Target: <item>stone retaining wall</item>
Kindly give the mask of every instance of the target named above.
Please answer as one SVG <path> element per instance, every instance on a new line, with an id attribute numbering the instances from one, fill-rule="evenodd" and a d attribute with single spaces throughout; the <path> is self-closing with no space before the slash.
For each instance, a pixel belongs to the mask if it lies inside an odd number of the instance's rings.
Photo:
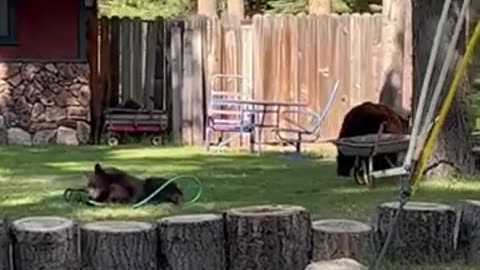
<path id="1" fill-rule="evenodd" d="M 0 144 L 12 144 L 33 145 L 54 143 L 58 144 L 75 145 L 88 143 L 90 135 L 90 104 L 89 69 L 87 63 L 0 63 Z"/>

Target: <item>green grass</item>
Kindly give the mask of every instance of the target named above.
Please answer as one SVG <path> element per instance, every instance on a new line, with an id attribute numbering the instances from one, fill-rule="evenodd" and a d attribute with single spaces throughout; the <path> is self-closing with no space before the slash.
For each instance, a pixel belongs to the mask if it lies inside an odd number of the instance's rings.
<path id="1" fill-rule="evenodd" d="M 210 212 L 238 206 L 273 203 L 297 204 L 307 207 L 317 218 L 340 217 L 348 217 L 368 221 L 375 213 L 375 207 L 382 202 L 396 199 L 398 185 L 395 180 L 385 179 L 373 190 L 358 186 L 349 178 L 338 178 L 335 174 L 335 161 L 331 158 L 306 160 L 292 160 L 278 155 L 267 153 L 260 157 L 241 152 L 220 154 L 216 153 L 207 153 L 197 148 L 156 148 L 139 146 L 115 148 L 87 146 L 83 147 L 71 147 L 52 146 L 42 148 L 12 147 L 0 147 L 0 212 L 12 217 L 40 214 L 58 214 L 84 221 L 111 218 L 153 219 L 174 213 Z M 183 174 L 193 175 L 200 178 L 204 186 L 204 194 L 198 202 L 180 209 L 167 206 L 150 206 L 135 210 L 125 207 L 102 209 L 87 207 L 71 206 L 64 201 L 62 195 L 65 188 L 72 187 L 80 187 L 85 184 L 84 171 L 93 169 L 94 162 L 100 162 L 105 165 L 119 167 L 133 174 L 145 175 L 171 176 Z M 479 197 L 480 193 L 480 182 L 454 181 L 445 180 L 425 183 L 415 199 L 420 200 L 456 203 L 459 199 Z M 190 186 L 183 180 L 180 184 L 193 192 L 194 186 Z"/>
<path id="2" fill-rule="evenodd" d="M 69 217 L 81 222 L 106 219 L 130 219 L 151 221 L 162 216 L 183 213 L 217 212 L 232 207 L 273 203 L 294 204 L 303 206 L 310 210 L 314 218 L 351 218 L 369 222 L 374 218 L 376 206 L 383 202 L 396 199 L 398 184 L 395 180 L 384 179 L 372 190 L 358 186 L 349 178 L 340 178 L 335 175 L 335 159 L 293 160 L 271 153 L 258 156 L 240 152 L 223 154 L 213 153 L 209 154 L 198 148 L 157 148 L 141 146 L 114 148 L 92 146 L 76 147 L 48 146 L 50 147 L 0 147 L 0 213 L 11 218 L 33 215 L 57 215 Z M 134 174 L 168 176 L 187 174 L 199 177 L 204 186 L 204 193 L 198 202 L 187 206 L 177 208 L 169 206 L 149 206 L 138 209 L 122 207 L 97 208 L 71 205 L 64 201 L 62 193 L 66 187 L 80 187 L 86 183 L 82 172 L 92 169 L 96 161 L 109 166 L 116 166 Z M 415 200 L 456 204 L 461 199 L 478 198 L 480 194 L 480 182 L 472 181 L 460 181 L 438 180 L 423 184 L 420 190 L 416 195 Z M 187 182 L 181 182 L 181 186 L 188 188 Z"/>

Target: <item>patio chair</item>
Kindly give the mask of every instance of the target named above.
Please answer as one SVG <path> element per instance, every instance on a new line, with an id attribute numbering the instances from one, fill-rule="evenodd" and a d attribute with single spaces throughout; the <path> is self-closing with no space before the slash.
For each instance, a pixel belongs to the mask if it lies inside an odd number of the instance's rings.
<path id="1" fill-rule="evenodd" d="M 237 138 L 242 139 L 242 134 L 250 134 L 250 148 L 253 152 L 254 142 L 253 140 L 254 124 L 253 114 L 246 104 L 239 104 L 231 101 L 245 100 L 248 99 L 248 93 L 244 93 L 244 91 L 228 91 L 215 88 L 215 81 L 221 79 L 235 79 L 240 82 L 243 87 L 245 82 L 246 84 L 244 77 L 239 75 L 225 74 L 216 74 L 212 76 L 208 110 L 207 111 L 205 142 L 206 151 L 209 151 L 211 144 L 211 136 L 213 132 L 220 132 L 220 137 L 216 146 L 220 149 L 227 145 L 233 140 Z M 225 139 L 224 138 L 225 133 L 234 134 Z"/>
<path id="2" fill-rule="evenodd" d="M 326 116 L 330 110 L 339 88 L 339 80 L 336 80 L 330 92 L 326 105 L 319 113 L 297 109 L 295 110 L 286 110 L 281 113 L 281 119 L 295 127 L 292 128 L 278 128 L 273 130 L 279 140 L 283 142 L 294 146 L 297 153 L 301 153 L 301 143 L 312 143 L 318 140 L 320 136 L 320 129 Z M 304 126 L 292 119 L 286 116 L 288 114 L 293 114 L 299 116 L 306 116 L 311 118 L 309 126 Z"/>

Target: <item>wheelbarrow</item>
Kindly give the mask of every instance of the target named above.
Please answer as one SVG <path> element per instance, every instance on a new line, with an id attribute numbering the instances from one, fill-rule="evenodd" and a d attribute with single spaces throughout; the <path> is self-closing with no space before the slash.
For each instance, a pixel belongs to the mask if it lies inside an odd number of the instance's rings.
<path id="1" fill-rule="evenodd" d="M 379 132 L 376 134 L 372 134 L 343 138 L 331 141 L 344 156 L 354 156 L 355 158 L 353 170 L 353 176 L 356 183 L 360 185 L 366 185 L 370 187 L 374 185 L 374 179 L 373 175 L 378 173 L 373 170 L 373 160 L 376 155 L 383 154 L 389 154 L 406 152 L 408 149 L 410 138 L 410 134 L 400 134 L 382 133 L 383 127 L 381 125 Z M 392 168 L 397 167 L 386 155 L 385 158 Z M 395 173 L 389 174 L 388 172 L 382 174 L 382 177 L 386 177 L 396 175 Z"/>

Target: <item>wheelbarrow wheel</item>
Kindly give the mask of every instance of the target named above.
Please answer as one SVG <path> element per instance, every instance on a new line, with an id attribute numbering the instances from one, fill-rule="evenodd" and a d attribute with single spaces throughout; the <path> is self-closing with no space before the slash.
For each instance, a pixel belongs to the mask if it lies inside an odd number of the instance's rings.
<path id="1" fill-rule="evenodd" d="M 359 185 L 369 185 L 370 181 L 368 172 L 366 164 L 364 161 L 360 161 L 358 166 L 355 166 L 353 171 L 354 177 L 355 182 Z"/>

